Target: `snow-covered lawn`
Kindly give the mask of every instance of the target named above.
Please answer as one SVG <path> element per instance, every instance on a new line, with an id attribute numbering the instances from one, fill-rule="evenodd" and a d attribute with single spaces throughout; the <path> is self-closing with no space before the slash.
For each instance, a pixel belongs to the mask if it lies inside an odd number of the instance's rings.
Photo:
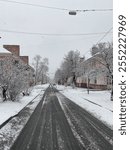
<path id="1" fill-rule="evenodd" d="M 113 127 L 113 103 L 114 102 L 110 101 L 110 91 L 90 91 L 90 94 L 87 93 L 87 89 L 83 88 L 77 88 L 73 89 L 70 87 L 61 86 L 57 85 L 57 89 L 61 91 L 60 92 L 77 104 L 83 108 L 88 111 L 96 117 L 102 121 L 111 128 Z"/>
<path id="2" fill-rule="evenodd" d="M 9 118 L 12 116 L 16 115 L 19 111 L 23 109 L 26 105 L 40 94 L 43 94 L 45 89 L 48 87 L 48 84 L 44 84 L 46 85 L 38 85 L 34 87 L 33 88 L 29 96 L 21 96 L 19 100 L 15 102 L 9 101 L 2 102 L 1 98 L 0 101 L 0 125 L 4 122 Z M 35 99 L 37 100 L 40 98 Z"/>

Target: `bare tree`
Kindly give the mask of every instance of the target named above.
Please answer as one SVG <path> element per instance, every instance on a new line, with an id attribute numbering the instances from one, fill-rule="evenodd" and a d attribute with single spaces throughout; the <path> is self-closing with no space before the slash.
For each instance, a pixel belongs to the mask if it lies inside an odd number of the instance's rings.
<path id="1" fill-rule="evenodd" d="M 49 64 L 48 59 L 49 58 L 43 58 L 39 55 L 36 55 L 33 59 L 33 66 L 35 70 L 35 84 L 38 84 L 36 83 L 41 82 L 43 84 L 46 79 L 47 82 L 47 77 L 48 79 L 47 74 L 49 69 L 48 64 Z"/>
<path id="2" fill-rule="evenodd" d="M 41 85 L 42 84 L 47 82 L 47 75 L 49 68 L 48 67 L 49 61 L 48 63 L 48 58 L 43 58 L 43 59 L 40 63 L 39 69 L 39 73 L 40 77 L 39 77 L 41 81 Z"/>
<path id="3" fill-rule="evenodd" d="M 61 84 L 62 76 L 62 71 L 59 69 L 57 69 L 55 73 L 54 80 L 56 83 Z"/>
<path id="4" fill-rule="evenodd" d="M 62 73 L 61 74 L 62 80 L 63 82 L 67 82 L 68 78 L 72 77 L 73 78 L 72 80 L 73 84 L 76 84 L 76 79 L 79 74 L 78 65 L 79 67 L 80 57 L 80 52 L 78 51 L 69 51 L 67 55 L 65 55 L 64 59 L 61 65 L 60 69 Z"/>
<path id="5" fill-rule="evenodd" d="M 39 69 L 41 60 L 41 56 L 40 55 L 36 55 L 33 59 L 33 63 L 32 64 L 34 68 L 35 72 L 35 85 L 36 85 L 39 79 Z"/>

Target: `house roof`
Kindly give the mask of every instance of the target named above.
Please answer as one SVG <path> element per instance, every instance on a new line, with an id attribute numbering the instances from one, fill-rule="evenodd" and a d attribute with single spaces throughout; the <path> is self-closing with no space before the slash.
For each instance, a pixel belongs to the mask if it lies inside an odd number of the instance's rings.
<path id="1" fill-rule="evenodd" d="M 10 52 L 1 46 L 0 47 L 0 54 L 8 54 L 6 53 L 11 54 L 11 52 Z"/>
<path id="2" fill-rule="evenodd" d="M 10 56 L 10 55 L 14 57 L 16 58 L 14 59 L 19 59 L 20 60 L 25 64 L 28 65 L 29 68 L 33 71 L 34 71 L 34 68 L 29 65 L 28 63 L 26 64 L 24 60 L 23 62 L 23 58 L 22 60 L 21 57 L 29 57 L 27 56 L 21 56 L 13 55 L 13 53 L 12 53 L 6 49 L 4 48 L 2 48 L 4 47 L 0 45 L 0 59 L 6 57 L 6 56 Z"/>

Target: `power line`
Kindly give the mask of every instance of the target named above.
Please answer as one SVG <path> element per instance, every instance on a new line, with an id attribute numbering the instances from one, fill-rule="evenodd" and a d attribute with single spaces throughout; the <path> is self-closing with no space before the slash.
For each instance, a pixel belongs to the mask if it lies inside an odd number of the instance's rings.
<path id="1" fill-rule="evenodd" d="M 38 7 L 41 7 L 51 9 L 63 10 L 67 10 L 69 9 L 63 8 L 54 7 L 42 5 L 29 3 L 21 2 L 14 1 L 10 0 L 0 0 L 0 1 L 12 3 L 26 5 Z"/>
<path id="2" fill-rule="evenodd" d="M 96 45 L 102 41 L 111 31 L 113 28 L 113 27 L 109 29 L 103 36 L 104 37 L 100 37 L 102 38 L 96 43 Z"/>
<path id="3" fill-rule="evenodd" d="M 92 33 L 82 33 L 68 34 L 60 33 L 60 34 L 46 33 L 31 32 L 18 31 L 12 30 L 8 30 L 0 29 L 1 32 L 15 33 L 18 34 L 24 34 L 37 35 L 51 36 L 83 36 L 96 35 L 100 35 L 105 33 L 106 35 L 106 32 Z"/>
<path id="4" fill-rule="evenodd" d="M 72 11 L 69 9 L 65 8 L 61 8 L 48 6 L 36 4 L 21 2 L 9 0 L 0 0 L 1 1 L 11 3 L 19 4 L 31 6 L 39 7 L 43 8 L 52 9 L 66 11 Z M 94 11 L 92 12 L 97 11 L 111 11 L 114 9 L 90 9 L 78 10 L 79 9 L 73 11 L 79 12 L 83 12 Z"/>
<path id="5" fill-rule="evenodd" d="M 74 10 L 78 12 L 84 12 L 91 11 L 95 12 L 93 11 L 112 11 L 114 9 L 87 9 L 83 10 Z"/>
<path id="6" fill-rule="evenodd" d="M 97 40 L 99 41 L 95 44 L 95 46 L 99 44 L 110 32 L 111 34 L 111 30 L 114 28 L 112 27 L 106 32 L 105 33 L 100 39 L 101 40 Z M 82 55 L 85 55 L 91 51 L 87 51 Z"/>

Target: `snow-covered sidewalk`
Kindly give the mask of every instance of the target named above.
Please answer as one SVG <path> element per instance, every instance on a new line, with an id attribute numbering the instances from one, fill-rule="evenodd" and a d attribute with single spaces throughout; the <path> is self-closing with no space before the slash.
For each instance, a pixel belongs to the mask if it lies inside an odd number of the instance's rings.
<path id="1" fill-rule="evenodd" d="M 103 122 L 111 128 L 113 127 L 113 103 L 114 102 L 110 101 L 110 91 L 90 91 L 90 94 L 87 93 L 87 89 L 83 88 L 78 88 L 72 89 L 71 87 L 59 86 L 58 84 L 57 89 L 63 94 L 77 104 L 83 108 L 88 111 Z"/>
<path id="2" fill-rule="evenodd" d="M 16 102 L 8 101 L 2 102 L 0 99 L 0 125 L 12 116 L 16 115 L 19 112 L 31 101 L 35 98 L 37 99 L 35 100 L 40 100 L 39 97 L 36 98 L 37 95 L 42 94 L 43 94 L 45 90 L 48 86 L 50 84 L 46 84 L 44 85 L 38 85 L 34 87 L 33 88 L 29 96 L 23 96 L 25 97 L 20 96 L 22 97 L 17 101 Z"/>

